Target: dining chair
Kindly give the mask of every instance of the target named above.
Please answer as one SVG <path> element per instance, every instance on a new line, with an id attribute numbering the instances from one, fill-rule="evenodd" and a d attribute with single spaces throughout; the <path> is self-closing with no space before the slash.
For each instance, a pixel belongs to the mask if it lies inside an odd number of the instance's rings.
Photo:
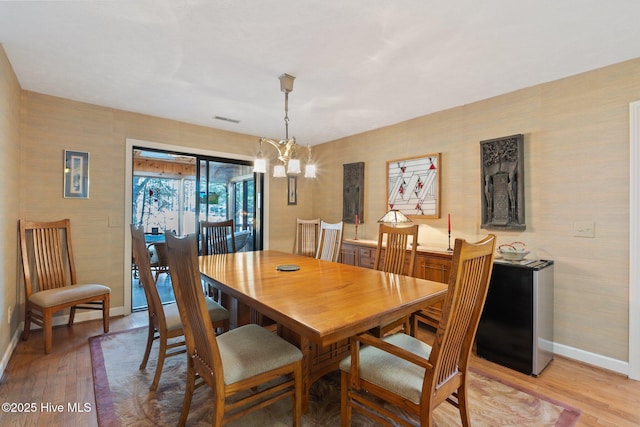
<path id="1" fill-rule="evenodd" d="M 236 252 L 236 247 L 234 229 L 234 223 L 233 219 L 216 222 L 200 221 L 200 253 L 203 255 L 210 255 L 230 253 Z M 203 281 L 203 286 L 205 287 L 207 295 L 214 298 L 217 302 L 222 303 L 222 297 L 217 288 L 207 281 Z"/>
<path id="2" fill-rule="evenodd" d="M 234 229 L 234 223 L 233 219 L 223 221 L 215 222 L 200 221 L 201 245 L 201 251 L 202 255 L 208 255 L 230 253 L 236 252 L 236 247 Z"/>
<path id="3" fill-rule="evenodd" d="M 308 220 L 297 218 L 296 221 L 296 229 L 294 253 L 300 255 L 315 257 L 317 253 L 317 249 L 321 219 L 312 219 Z"/>
<path id="4" fill-rule="evenodd" d="M 430 305 L 417 312 L 413 313 L 410 318 L 410 332 L 412 336 L 417 336 L 420 322 L 428 325 L 433 328 L 437 328 L 442 317 L 442 303 L 444 296 L 441 300 L 435 301 Z"/>
<path id="5" fill-rule="evenodd" d="M 343 237 L 343 222 L 341 221 L 337 223 L 327 223 L 321 220 L 320 229 L 320 234 L 316 258 L 328 261 L 338 262 L 340 257 Z"/>
<path id="6" fill-rule="evenodd" d="M 139 369 L 145 369 L 149 358 L 153 342 L 158 341 L 159 345 L 157 362 L 153 381 L 150 387 L 150 391 L 155 391 L 159 383 L 165 359 L 169 357 L 186 353 L 185 341 L 176 339 L 184 336 L 182 324 L 176 303 L 163 304 L 159 295 L 152 273 L 150 259 L 145 243 L 143 228 L 136 228 L 134 224 L 130 225 L 131 232 L 133 257 L 138 267 L 139 281 L 144 290 L 148 309 L 148 332 L 145 350 Z M 229 329 L 229 312 L 211 298 L 205 297 L 205 301 L 209 317 L 213 327 L 222 333 Z"/>
<path id="7" fill-rule="evenodd" d="M 377 248 L 374 260 L 374 269 L 390 273 L 405 275 L 410 276 L 414 276 L 414 269 L 418 238 L 418 225 L 414 224 L 406 227 L 394 227 L 384 224 L 380 224 L 379 228 Z M 374 335 L 379 337 L 401 326 L 406 333 L 410 332 L 410 317 L 406 316 L 389 324 L 375 328 L 371 331 Z M 407 261 L 407 250 L 409 250 L 409 256 Z"/>
<path id="8" fill-rule="evenodd" d="M 184 328 L 187 351 L 187 377 L 185 395 L 179 425 L 185 425 L 196 385 L 208 385 L 213 391 L 213 425 L 218 426 L 238 418 L 252 411 L 285 398 L 292 398 L 293 426 L 301 425 L 302 388 L 302 353 L 298 348 L 278 336 L 255 324 L 240 326 L 216 337 L 210 322 L 206 321 L 206 306 L 200 284 L 200 273 L 198 261 L 197 236 L 193 235 L 180 238 L 166 233 L 171 278 L 180 315 Z"/>
<path id="9" fill-rule="evenodd" d="M 449 282 L 449 290 L 445 296 L 443 315 L 432 346 L 404 333 L 398 333 L 380 338 L 365 333 L 351 339 L 351 354 L 340 363 L 341 375 L 341 416 L 342 426 L 351 426 L 352 410 L 357 409 L 365 415 L 386 425 L 431 426 L 433 411 L 442 402 L 447 401 L 458 408 L 463 426 L 470 427 L 469 408 L 469 398 L 466 385 L 469 361 L 474 339 L 486 297 L 492 270 L 496 239 L 494 235 L 489 235 L 478 243 L 468 243 L 461 239 L 456 239 Z M 391 405 L 400 409 L 399 414 L 391 412 L 385 405 Z"/>
<path id="10" fill-rule="evenodd" d="M 150 266 L 155 275 L 154 281 L 157 282 L 159 276 L 164 273 L 168 273 L 168 265 L 166 253 L 166 247 L 164 242 L 155 242 L 147 245 L 147 249 L 151 257 L 150 262 Z"/>
<path id="11" fill-rule="evenodd" d="M 103 318 L 103 329 L 106 334 L 109 330 L 109 317 L 110 287 L 100 284 L 78 284 L 72 246 L 70 220 L 64 219 L 59 221 L 43 222 L 19 220 L 19 230 L 21 254 L 25 288 L 25 317 L 22 338 L 28 340 L 31 323 L 41 326 L 44 334 L 44 354 L 50 354 L 52 347 L 52 314 L 69 307 L 68 327 L 73 325 L 76 309 L 85 309 L 102 310 Z"/>

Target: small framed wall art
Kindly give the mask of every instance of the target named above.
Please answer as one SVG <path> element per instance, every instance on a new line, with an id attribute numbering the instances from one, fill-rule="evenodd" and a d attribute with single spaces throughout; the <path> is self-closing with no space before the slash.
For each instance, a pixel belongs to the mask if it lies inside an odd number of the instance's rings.
<path id="1" fill-rule="evenodd" d="M 440 218 L 440 179 L 441 173 L 440 152 L 421 156 L 387 161 L 387 210 L 396 209 L 410 217 L 425 218 Z"/>
<path id="2" fill-rule="evenodd" d="M 291 175 L 287 177 L 288 181 L 288 205 L 297 205 L 297 177 L 295 176 L 291 176 Z"/>
<path id="3" fill-rule="evenodd" d="M 69 150 L 64 150 L 64 198 L 89 198 L 89 153 Z"/>

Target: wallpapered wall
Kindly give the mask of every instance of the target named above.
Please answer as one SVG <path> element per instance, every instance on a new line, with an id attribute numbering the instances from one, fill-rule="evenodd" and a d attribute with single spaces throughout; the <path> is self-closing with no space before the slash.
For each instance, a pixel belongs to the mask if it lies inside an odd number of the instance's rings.
<path id="1" fill-rule="evenodd" d="M 341 212 L 335 209 L 342 202 L 342 164 L 365 161 L 365 223 L 359 226 L 358 237 L 373 239 L 377 236 L 377 219 L 384 214 L 386 206 L 385 184 L 387 160 L 442 152 L 441 218 L 437 220 L 422 220 L 419 240 L 422 245 L 447 248 L 447 213 L 451 214 L 452 236 L 475 240 L 488 232 L 480 228 L 481 216 L 480 141 L 520 133 L 524 134 L 526 231 L 496 231 L 500 244 L 523 241 L 536 257 L 555 259 L 555 342 L 625 361 L 628 357 L 629 103 L 640 99 L 640 59 L 627 62 L 419 118 L 324 144 L 315 151 L 320 176 L 313 189 L 313 215 L 330 220 L 340 220 Z M 595 238 L 574 237 L 573 224 L 580 221 L 595 222 Z M 345 238 L 353 238 L 353 225 L 347 225 Z"/>

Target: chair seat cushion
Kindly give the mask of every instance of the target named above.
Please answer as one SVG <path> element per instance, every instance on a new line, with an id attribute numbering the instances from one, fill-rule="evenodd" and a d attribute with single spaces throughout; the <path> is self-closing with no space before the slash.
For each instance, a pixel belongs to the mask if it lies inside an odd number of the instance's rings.
<path id="1" fill-rule="evenodd" d="M 167 325 L 167 330 L 171 331 L 175 330 L 182 329 L 182 324 L 178 308 L 176 303 L 163 305 L 164 312 Z M 205 302 L 206 302 L 210 318 L 212 323 L 227 319 L 229 318 L 229 311 L 226 309 L 211 298 L 205 296 Z"/>
<path id="2" fill-rule="evenodd" d="M 365 380 L 401 396 L 414 403 L 419 404 L 425 372 L 425 369 L 398 357 L 371 346 L 363 346 L 360 351 L 360 377 Z M 383 338 L 383 340 L 409 351 L 422 357 L 428 359 L 431 352 L 431 347 L 422 341 L 403 333 L 398 333 Z M 346 372 L 350 372 L 351 366 L 351 357 L 349 356 L 340 362 L 340 369 Z"/>
<path id="3" fill-rule="evenodd" d="M 255 324 L 248 324 L 229 331 L 218 336 L 217 341 L 219 347 L 224 373 L 224 382 L 228 385 L 273 369 L 301 360 L 302 354 L 298 348 L 271 332 Z"/>
<path id="4" fill-rule="evenodd" d="M 68 286 L 41 291 L 32 294 L 29 298 L 29 302 L 40 307 L 52 307 L 73 302 L 79 300 L 92 297 L 98 297 L 105 294 L 109 294 L 111 289 L 105 285 L 95 284 L 77 284 Z"/>

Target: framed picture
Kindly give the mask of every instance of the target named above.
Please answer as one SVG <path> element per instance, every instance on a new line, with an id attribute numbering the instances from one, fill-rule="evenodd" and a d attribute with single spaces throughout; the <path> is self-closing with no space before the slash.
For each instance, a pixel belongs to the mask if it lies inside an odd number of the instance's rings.
<path id="1" fill-rule="evenodd" d="M 89 198 L 89 153 L 76 151 L 64 150 L 64 198 Z"/>
<path id="2" fill-rule="evenodd" d="M 297 177 L 295 176 L 288 176 L 288 205 L 297 205 Z"/>
<path id="3" fill-rule="evenodd" d="M 387 161 L 387 210 L 396 209 L 410 217 L 423 218 L 440 218 L 440 152 L 421 156 Z"/>

